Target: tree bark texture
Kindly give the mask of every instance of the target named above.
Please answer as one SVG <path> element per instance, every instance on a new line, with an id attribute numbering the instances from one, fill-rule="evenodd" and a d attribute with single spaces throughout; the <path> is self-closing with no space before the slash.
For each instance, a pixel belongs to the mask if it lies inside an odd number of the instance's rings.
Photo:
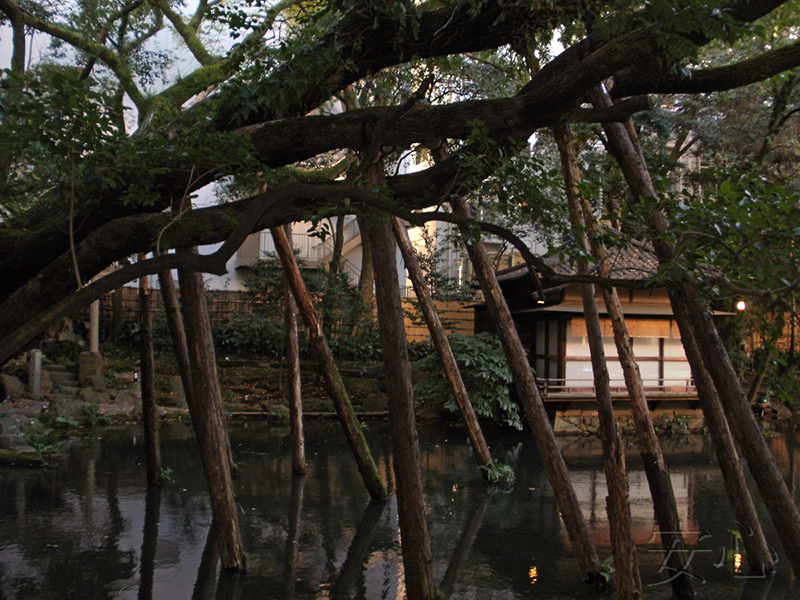
<path id="1" fill-rule="evenodd" d="M 481 241 L 467 241 L 466 248 L 485 298 L 490 315 L 495 324 L 513 376 L 515 387 L 525 409 L 525 413 L 548 473 L 565 527 L 582 572 L 587 580 L 594 582 L 600 578 L 600 564 L 575 492 L 570 481 L 567 467 L 548 419 L 544 405 L 529 365 L 510 312 L 501 291 L 489 257 Z M 472 217 L 465 201 L 459 198 L 451 201 L 453 212 L 457 217 L 467 220 Z"/>
<path id="2" fill-rule="evenodd" d="M 144 433 L 147 479 L 148 485 L 154 486 L 162 485 L 162 466 L 160 449 L 159 428 L 156 398 L 152 327 L 152 297 L 149 291 L 148 278 L 144 277 L 139 280 L 139 288 L 140 326 L 139 330 L 140 340 L 140 365 L 143 425 Z"/>
<path id="3" fill-rule="evenodd" d="M 174 279 L 170 271 L 162 271 L 158 276 L 162 299 L 164 305 L 167 324 L 171 337 L 177 365 L 183 388 L 188 407 L 194 403 L 194 390 L 185 329 Z"/>
<path id="4" fill-rule="evenodd" d="M 218 544 L 222 568 L 228 570 L 244 570 L 246 563 L 232 481 L 231 451 L 217 375 L 215 354 L 202 274 L 179 270 L 181 297 L 194 393 L 189 409 L 209 489 L 213 519 L 217 525 Z"/>
<path id="5" fill-rule="evenodd" d="M 410 277 L 433 343 L 441 362 L 452 393 L 461 412 L 474 453 L 479 466 L 489 468 L 493 467 L 493 461 L 453 354 L 444 328 L 438 315 L 433 299 L 407 231 L 396 217 L 389 216 L 393 231 Z"/>
<path id="6" fill-rule="evenodd" d="M 595 285 L 581 283 L 579 287 L 582 300 L 589 344 L 598 414 L 599 429 L 604 455 L 604 469 L 608 490 L 606 505 L 609 520 L 617 597 L 621 600 L 636 600 L 641 598 L 642 587 L 633 532 L 624 445 L 616 424 L 611 396 L 610 381 L 602 337 Z M 580 176 L 577 166 L 571 135 L 567 124 L 554 127 L 554 135 L 560 153 L 572 228 L 583 251 L 588 254 L 591 249 L 579 188 Z M 578 271 L 582 274 L 588 271 L 587 260 L 578 258 Z"/>
<path id="7" fill-rule="evenodd" d="M 679 290 L 679 295 L 683 295 L 682 301 L 688 306 L 695 336 L 703 352 L 704 363 L 716 387 L 731 429 L 745 458 L 774 524 L 795 575 L 800 575 L 800 513 L 760 428 L 740 381 L 708 312 L 701 307 L 695 290 L 684 284 Z"/>
<path id="8" fill-rule="evenodd" d="M 672 292 L 670 297 L 674 315 L 679 327 L 685 352 L 690 365 L 708 430 L 713 443 L 728 497 L 740 531 L 750 572 L 754 574 L 766 574 L 774 572 L 775 566 L 772 554 L 769 548 L 745 478 L 744 469 L 734 442 L 732 434 L 715 386 L 706 368 L 702 352 L 692 329 L 689 313 L 681 299 Z"/>
<path id="9" fill-rule="evenodd" d="M 376 298 L 385 377 L 387 386 L 389 415 L 393 448 L 393 460 L 406 587 L 409 600 L 433 600 L 438 597 L 433 570 L 433 563 L 428 533 L 417 431 L 415 421 L 414 402 L 410 367 L 396 264 L 392 230 L 387 219 L 368 228 L 375 266 Z"/>
<path id="10" fill-rule="evenodd" d="M 284 273 L 290 285 L 307 331 L 312 348 L 316 356 L 322 377 L 355 458 L 359 472 L 371 497 L 382 502 L 388 495 L 364 436 L 363 430 L 354 410 L 325 338 L 310 297 L 303 281 L 288 239 L 282 228 L 276 227 L 270 230 L 279 256 L 284 268 Z"/>
<path id="11" fill-rule="evenodd" d="M 284 273 L 284 313 L 286 354 L 288 387 L 288 398 L 290 414 L 290 426 L 292 442 L 293 472 L 300 473 L 305 471 L 306 467 L 303 426 L 303 417 L 301 383 L 300 356 L 297 314 L 297 305 L 293 296 L 288 276 Z M 291 227 L 285 226 L 287 238 L 291 239 Z"/>
<path id="12" fill-rule="evenodd" d="M 361 233 L 362 257 L 361 271 L 359 277 L 358 288 L 360 292 L 364 309 L 368 312 L 372 312 L 374 305 L 374 287 L 375 283 L 374 264 L 371 240 L 369 236 L 366 232 L 366 222 L 363 216 L 358 216 L 358 225 Z"/>
<path id="13" fill-rule="evenodd" d="M 753 559 L 749 568 L 759 571 L 763 565 L 767 568 L 772 563 L 771 554 L 766 544 L 748 488 L 737 464 L 737 454 L 730 432 L 736 437 L 744 453 L 762 495 L 780 496 L 780 500 L 770 513 L 791 561 L 795 574 L 800 573 L 800 519 L 795 505 L 751 411 L 744 399 L 726 404 L 723 394 L 739 382 L 734 372 L 733 379 L 714 377 L 709 362 L 723 363 L 728 353 L 721 347 L 715 347 L 698 334 L 695 319 L 705 311 L 687 298 L 688 288 L 680 285 L 672 290 L 671 299 L 685 349 L 700 396 L 703 411 L 711 432 L 720 467 L 736 518 L 753 536 L 747 535 L 748 554 Z M 658 195 L 652 183 L 632 122 L 623 124 L 605 123 L 604 128 L 612 151 L 634 196 L 638 198 L 653 198 Z M 654 211 L 650 217 L 651 237 L 658 260 L 663 263 L 671 263 L 674 259 L 674 249 L 662 239 L 668 223 L 661 211 Z M 598 89 L 592 92 L 592 101 L 595 106 L 606 106 L 612 101 Z M 750 425 L 740 427 L 738 423 L 742 420 Z"/>

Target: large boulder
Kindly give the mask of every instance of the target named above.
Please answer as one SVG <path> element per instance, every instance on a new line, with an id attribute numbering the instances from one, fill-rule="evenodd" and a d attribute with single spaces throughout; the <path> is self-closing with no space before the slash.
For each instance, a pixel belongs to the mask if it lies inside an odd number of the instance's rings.
<path id="1" fill-rule="evenodd" d="M 112 402 L 110 396 L 106 393 L 89 387 L 80 389 L 78 395 L 78 399 L 86 403 L 86 404 L 97 405 L 109 404 Z"/>
<path id="2" fill-rule="evenodd" d="M 74 421 L 80 421 L 86 417 L 86 402 L 80 399 L 76 399 L 57 397 L 52 400 L 49 404 L 47 414 L 54 420 L 60 417 L 64 419 L 68 419 Z"/>
<path id="3" fill-rule="evenodd" d="M 119 391 L 114 400 L 114 404 L 124 406 L 135 406 L 141 404 L 142 397 L 141 386 L 141 382 L 135 382 L 128 388 Z"/>
<path id="4" fill-rule="evenodd" d="M 78 382 L 80 387 L 91 387 L 97 389 L 98 385 L 102 385 L 102 389 L 106 389 L 102 379 L 103 358 L 98 354 L 90 352 L 81 352 L 78 356 Z"/>
<path id="5" fill-rule="evenodd" d="M 20 399 L 25 397 L 25 385 L 15 376 L 5 373 L 0 373 L 5 389 L 7 398 L 10 399 Z"/>

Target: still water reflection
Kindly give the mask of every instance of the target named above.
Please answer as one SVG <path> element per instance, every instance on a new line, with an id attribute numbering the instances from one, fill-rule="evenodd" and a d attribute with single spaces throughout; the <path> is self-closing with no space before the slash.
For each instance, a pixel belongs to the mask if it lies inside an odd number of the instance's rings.
<path id="1" fill-rule="evenodd" d="M 305 477 L 292 477 L 288 430 L 267 423 L 232 424 L 231 436 L 239 469 L 236 486 L 249 564 L 246 577 L 229 576 L 219 571 L 208 499 L 190 427 L 174 423 L 162 428 L 163 459 L 173 478 L 161 491 L 146 490 L 141 432 L 135 428 L 97 429 L 91 436 L 71 442 L 64 459 L 47 471 L 0 471 L 0 599 L 124 598 L 177 600 L 186 599 L 392 599 L 405 597 L 395 502 L 382 506 L 369 502 L 337 423 L 309 422 L 306 429 L 309 468 Z M 573 560 L 535 444 L 527 435 L 506 431 L 486 431 L 495 458 L 514 467 L 518 477 L 512 487 L 491 488 L 481 483 L 463 430 L 438 424 L 420 430 L 435 570 L 441 587 L 457 598 L 482 599 L 614 597 L 587 591 Z M 707 440 L 693 436 L 666 446 L 682 522 L 691 548 L 696 587 L 701 597 L 735 599 L 794 598 L 800 595 L 785 560 L 781 560 L 776 578 L 744 579 L 736 570 L 736 529 Z M 602 464 L 597 440 L 562 441 L 573 480 L 602 559 L 610 554 Z M 647 599 L 669 598 L 670 592 L 661 563 L 646 482 L 637 457 L 629 458 L 633 518 Z M 789 432 L 770 441 L 795 496 L 800 477 L 796 433 Z M 382 473 L 390 475 L 392 458 L 386 423 L 370 422 L 367 434 Z M 773 528 L 766 526 L 771 545 L 779 547 Z"/>

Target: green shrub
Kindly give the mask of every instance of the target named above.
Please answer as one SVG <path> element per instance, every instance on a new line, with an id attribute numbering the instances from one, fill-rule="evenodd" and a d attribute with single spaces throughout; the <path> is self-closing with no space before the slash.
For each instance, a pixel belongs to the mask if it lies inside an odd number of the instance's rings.
<path id="1" fill-rule="evenodd" d="M 283 320 L 268 318 L 260 314 L 249 312 L 238 312 L 232 314 L 229 320 L 213 328 L 213 335 L 216 347 L 219 352 L 234 355 L 251 355 L 266 356 L 278 358 L 282 355 L 285 341 L 285 333 Z"/>
<path id="2" fill-rule="evenodd" d="M 478 416 L 485 417 L 522 429 L 519 407 L 511 398 L 509 388 L 512 377 L 499 340 L 488 333 L 482 333 L 474 336 L 467 336 L 456 334 L 449 336 L 450 344 L 475 412 Z M 414 370 L 426 375 L 415 387 L 415 396 L 421 400 L 445 397 L 445 408 L 455 412 L 459 410 L 444 374 L 443 367 L 436 352 L 434 351 L 414 364 Z"/>
<path id="3" fill-rule="evenodd" d="M 153 341 L 154 348 L 161 350 L 172 350 L 172 340 L 167 323 L 166 314 L 162 311 L 156 311 L 153 315 L 152 323 Z M 138 348 L 140 341 L 140 324 L 138 319 L 129 319 L 124 322 L 119 336 L 116 341 L 122 346 L 130 348 Z"/>

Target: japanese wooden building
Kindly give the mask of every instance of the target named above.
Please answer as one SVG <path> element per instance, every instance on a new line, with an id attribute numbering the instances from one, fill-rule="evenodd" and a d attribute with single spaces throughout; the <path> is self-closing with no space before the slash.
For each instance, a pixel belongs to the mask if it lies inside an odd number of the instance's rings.
<path id="1" fill-rule="evenodd" d="M 525 264 L 498 272 L 498 279 L 543 394 L 549 400 L 594 398 L 593 374 L 583 308 L 577 284 L 557 285 L 546 276 L 538 272 L 539 284 L 534 281 Z M 617 287 L 643 381 L 651 399 L 683 399 L 696 397 L 696 392 L 677 326 L 673 316 L 666 289 L 659 287 L 643 289 L 644 282 L 655 274 L 657 266 L 656 258 L 645 249 L 615 251 L 610 254 L 613 278 L 630 281 L 640 287 Z M 598 306 L 600 310 L 604 344 L 613 394 L 621 398 L 627 395 L 621 366 L 618 360 L 610 321 L 607 317 L 605 306 L 598 290 Z M 476 332 L 493 330 L 485 305 L 476 305 Z M 552 257 L 544 259 L 554 274 L 575 275 L 575 268 Z M 539 289 L 544 290 L 544 301 L 539 293 Z"/>

